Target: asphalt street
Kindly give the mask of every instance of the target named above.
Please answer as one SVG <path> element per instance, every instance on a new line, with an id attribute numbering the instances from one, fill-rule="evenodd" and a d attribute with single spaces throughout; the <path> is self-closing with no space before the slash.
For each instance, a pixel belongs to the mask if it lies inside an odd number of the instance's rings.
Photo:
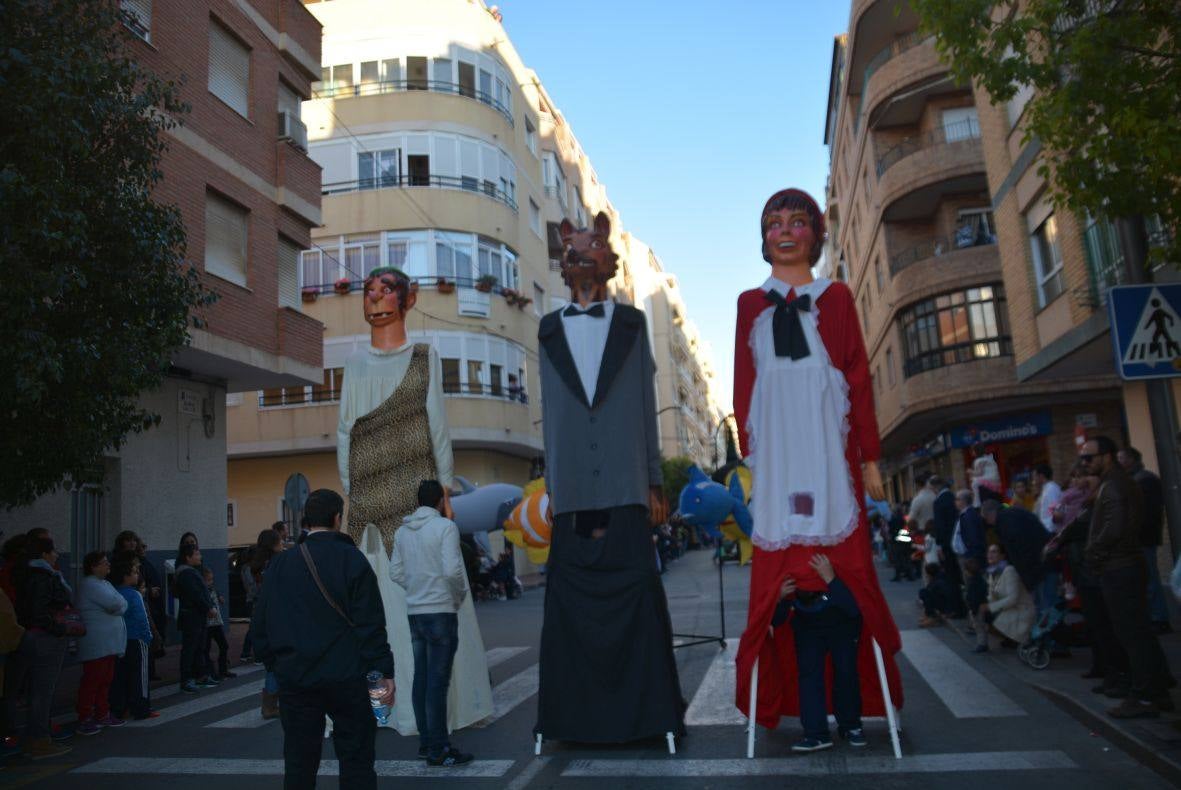
<path id="1" fill-rule="evenodd" d="M 601 788 L 605 781 L 617 788 L 711 788 L 790 787 L 809 788 L 895 787 L 1018 788 L 1169 788 L 1164 779 L 1068 715 L 999 662 L 969 653 L 967 644 L 952 629 L 922 630 L 917 628 L 916 583 L 882 583 L 903 635 L 904 650 L 899 660 L 905 688 L 901 760 L 894 760 L 885 721 L 867 721 L 868 747 L 855 750 L 839 742 L 832 750 L 809 756 L 792 756 L 789 746 L 798 733 L 798 722 L 784 719 L 775 731 L 760 729 L 755 760 L 745 760 L 745 722 L 733 707 L 733 653 L 745 619 L 749 570 L 729 564 L 724 567 L 727 651 L 712 642 L 676 650 L 683 692 L 691 703 L 687 718 L 689 734 L 677 743 L 677 755 L 668 755 L 663 740 L 606 748 L 547 742 L 540 757 L 534 757 L 531 733 L 535 715 L 538 648 L 544 589 L 529 590 L 520 600 L 482 603 L 477 607 L 494 689 L 495 713 L 486 725 L 453 733 L 453 742 L 476 755 L 476 761 L 461 769 L 431 768 L 416 760 L 417 738 L 380 730 L 377 742 L 379 785 L 490 788 Z M 282 727 L 257 715 L 261 673 L 247 666 L 242 676 L 196 698 L 159 692 L 154 703 L 162 717 L 72 741 L 75 750 L 61 760 L 43 764 L 14 761 L 0 773 L 0 786 L 118 788 L 145 787 L 238 789 L 282 786 Z M 681 634 L 720 635 L 718 576 L 707 552 L 693 552 L 673 565 L 664 578 L 675 630 Z M 336 788 L 332 747 L 326 740 L 320 787 Z"/>

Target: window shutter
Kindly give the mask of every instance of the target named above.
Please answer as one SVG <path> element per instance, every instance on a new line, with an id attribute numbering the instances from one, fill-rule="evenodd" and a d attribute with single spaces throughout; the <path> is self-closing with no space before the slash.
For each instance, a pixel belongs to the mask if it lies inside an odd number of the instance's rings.
<path id="1" fill-rule="evenodd" d="M 278 85 L 277 104 L 277 108 L 279 112 L 286 112 L 298 119 L 301 115 L 302 100 L 292 89 L 280 81 Z"/>
<path id="2" fill-rule="evenodd" d="M 277 271 L 278 305 L 295 309 L 299 308 L 300 298 L 298 292 L 298 267 L 301 249 L 297 246 L 281 236 L 278 240 Z"/>
<path id="3" fill-rule="evenodd" d="M 208 87 L 211 92 L 244 117 L 249 117 L 249 87 L 250 51 L 227 31 L 215 22 L 211 21 L 209 32 L 209 78 Z"/>
<path id="4" fill-rule="evenodd" d="M 205 268 L 207 272 L 245 287 L 247 283 L 247 222 L 248 212 L 212 194 L 207 193 L 205 219 Z"/>
<path id="5" fill-rule="evenodd" d="M 121 10 L 128 14 L 131 18 L 128 22 L 128 26 L 138 35 L 146 40 L 150 40 L 150 36 L 152 12 L 152 0 L 121 0 L 120 5 Z"/>

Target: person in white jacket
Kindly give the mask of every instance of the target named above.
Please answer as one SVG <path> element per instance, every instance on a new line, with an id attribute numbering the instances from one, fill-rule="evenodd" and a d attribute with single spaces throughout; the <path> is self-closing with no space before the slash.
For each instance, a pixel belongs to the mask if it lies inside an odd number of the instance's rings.
<path id="1" fill-rule="evenodd" d="M 420 483 L 417 496 L 419 507 L 404 519 L 396 533 L 390 563 L 390 579 L 404 589 L 414 658 L 414 677 L 412 689 L 412 704 L 420 740 L 419 756 L 426 758 L 429 764 L 440 766 L 462 765 L 474 759 L 450 745 L 447 728 L 447 698 L 453 662 L 458 646 L 458 611 L 467 594 L 466 573 L 460 549 L 458 528 L 452 520 L 453 512 L 441 484 L 434 479 Z"/>
<path id="2" fill-rule="evenodd" d="M 77 608 L 86 626 L 86 633 L 78 639 L 78 658 L 84 666 L 77 699 L 77 710 L 79 722 L 76 732 L 83 735 L 96 735 L 102 728 L 121 726 L 125 722 L 111 714 L 108 697 L 117 659 L 125 653 L 127 634 L 123 614 L 129 604 L 107 579 L 112 566 L 106 552 L 97 551 L 86 554 L 83 564 L 85 575 L 80 584 L 76 599 Z"/>

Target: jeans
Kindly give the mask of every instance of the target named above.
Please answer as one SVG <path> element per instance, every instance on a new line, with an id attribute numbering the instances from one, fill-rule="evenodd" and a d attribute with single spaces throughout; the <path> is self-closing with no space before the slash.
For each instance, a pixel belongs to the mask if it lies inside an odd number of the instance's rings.
<path id="1" fill-rule="evenodd" d="M 1169 614 L 1159 572 L 1157 561 L 1158 547 L 1145 547 L 1144 552 L 1146 561 L 1148 565 L 1148 579 L 1147 594 L 1150 618 L 1153 623 L 1169 623 Z"/>
<path id="2" fill-rule="evenodd" d="M 455 613 L 437 613 L 433 614 L 412 614 L 408 616 L 411 634 L 414 659 L 414 678 L 412 690 L 412 702 L 421 745 L 430 757 L 437 757 L 449 748 L 447 725 L 447 697 L 453 661 L 458 645 L 458 619 Z"/>
<path id="3" fill-rule="evenodd" d="M 862 621 L 858 619 L 845 624 L 815 628 L 794 628 L 795 647 L 797 656 L 800 711 L 804 737 L 825 740 L 829 739 L 827 698 L 825 676 L 825 656 L 830 654 L 833 671 L 833 709 L 839 727 L 845 731 L 861 728 L 861 703 L 857 664 L 858 645 Z"/>
<path id="4" fill-rule="evenodd" d="M 264 691 L 270 694 L 278 694 L 280 690 L 279 683 L 275 672 L 267 671 L 264 677 Z"/>
<path id="5" fill-rule="evenodd" d="M 180 674 L 182 683 L 186 681 L 206 676 L 205 657 L 201 650 L 205 647 L 206 631 L 206 625 L 205 618 L 182 612 L 178 619 L 178 628 L 181 634 L 182 640 L 180 663 Z"/>
<path id="6" fill-rule="evenodd" d="M 1100 584 L 1115 635 L 1127 654 L 1131 673 L 1131 693 L 1141 700 L 1153 700 L 1167 692 L 1166 685 L 1169 676 L 1167 663 L 1149 619 L 1146 594 L 1147 584 L 1147 570 L 1141 563 L 1133 566 L 1108 570 L 1101 574 Z"/>
<path id="7" fill-rule="evenodd" d="M 253 648 L 252 627 L 248 624 L 247 632 L 244 637 L 240 656 L 240 660 L 253 656 Z M 252 617 L 254 602 L 249 600 L 246 605 L 247 610 L 246 615 L 249 624 Z"/>
<path id="8" fill-rule="evenodd" d="M 9 655 L 5 669 L 4 701 L 9 727 L 15 726 L 17 706 L 20 688 L 28 679 L 29 707 L 26 734 L 29 739 L 48 738 L 52 732 L 50 718 L 54 694 L 67 648 L 67 638 L 54 636 L 43 630 L 28 630 L 23 636 L 17 651 Z"/>
<path id="9" fill-rule="evenodd" d="M 361 678 L 314 689 L 281 690 L 280 695 L 280 719 L 284 733 L 285 790 L 309 790 L 315 787 L 321 757 L 326 715 L 333 721 L 332 737 L 339 766 L 339 787 L 343 790 L 376 790 L 375 755 L 376 722 L 369 700 L 366 680 Z"/>
<path id="10" fill-rule="evenodd" d="M 1104 678 L 1105 683 L 1112 686 L 1125 683 L 1129 669 L 1127 654 L 1116 636 L 1102 591 L 1099 587 L 1081 583 L 1078 589 L 1084 620 L 1090 637 L 1092 654 L 1092 668 Z"/>

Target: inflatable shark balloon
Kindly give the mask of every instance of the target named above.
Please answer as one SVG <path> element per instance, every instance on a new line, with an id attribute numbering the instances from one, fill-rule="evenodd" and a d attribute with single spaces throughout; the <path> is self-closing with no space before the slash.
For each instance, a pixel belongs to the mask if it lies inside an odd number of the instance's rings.
<path id="1" fill-rule="evenodd" d="M 679 513 L 686 523 L 704 528 L 709 535 L 716 538 L 722 536 L 721 525 L 732 517 L 745 537 L 749 537 L 752 527 L 752 517 L 747 507 L 745 494 L 740 477 L 736 475 L 731 475 L 729 488 L 711 480 L 695 465 L 689 468 L 689 482 L 682 491 L 679 498 Z"/>
<path id="2" fill-rule="evenodd" d="M 505 520 L 522 497 L 522 487 L 503 483 L 493 483 L 477 487 L 465 479 L 457 476 L 455 482 L 461 490 L 459 494 L 452 494 L 451 503 L 455 516 L 454 520 L 461 534 L 493 531 L 501 528 Z"/>

